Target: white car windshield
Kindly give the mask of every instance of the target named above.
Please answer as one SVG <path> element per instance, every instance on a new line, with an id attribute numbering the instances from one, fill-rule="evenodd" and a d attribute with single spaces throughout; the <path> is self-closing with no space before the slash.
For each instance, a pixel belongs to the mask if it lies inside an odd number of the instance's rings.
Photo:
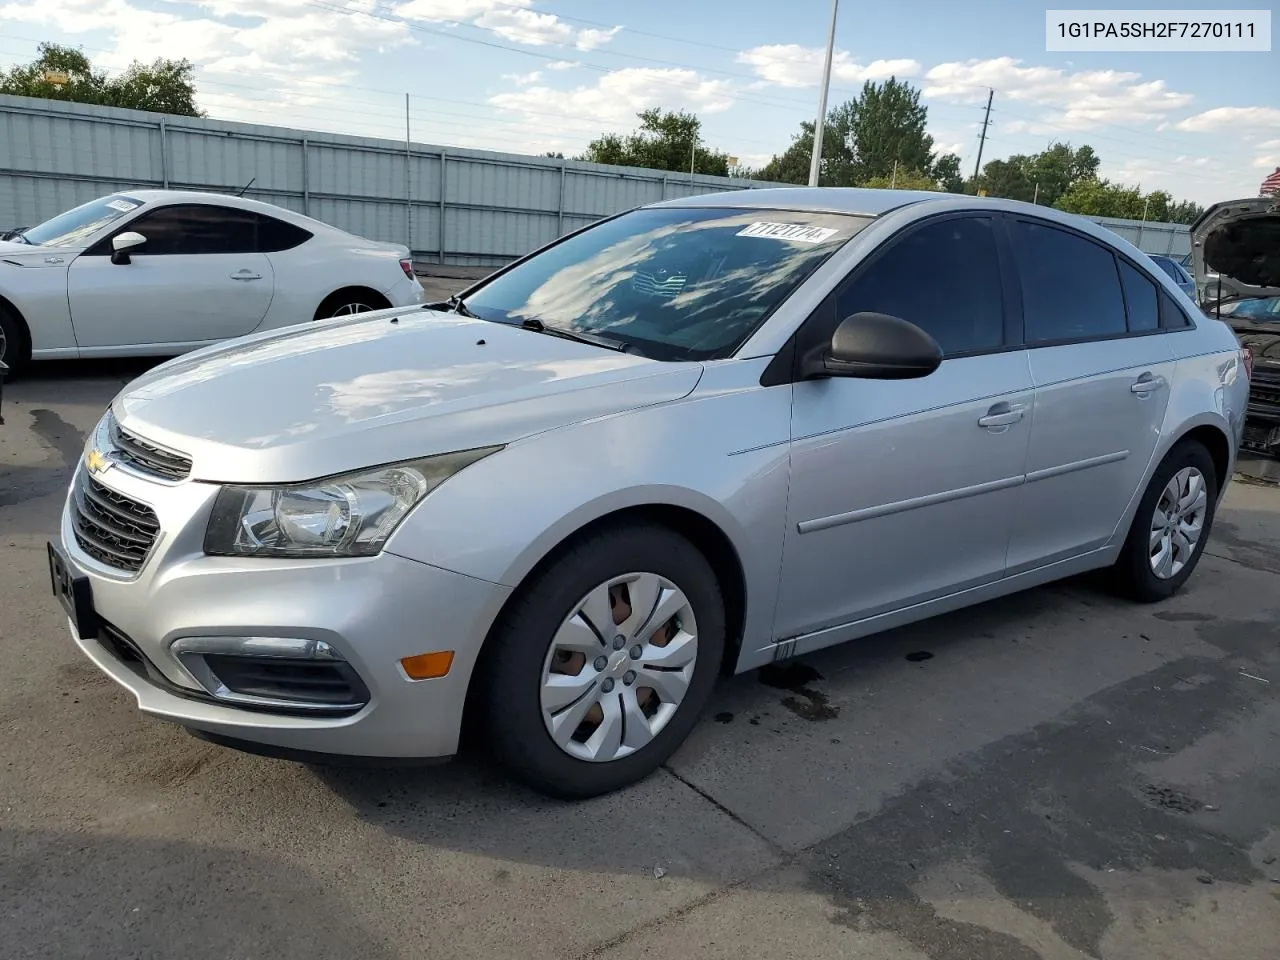
<path id="1" fill-rule="evenodd" d="M 815 268 L 871 221 L 865 217 L 806 211 L 751 209 L 653 207 L 630 212 L 571 237 L 503 273 L 465 298 L 465 309 L 486 320 L 516 324 L 536 324 L 548 330 L 585 334 L 626 345 L 645 356 L 665 360 L 703 360 L 730 356 Z"/>
<path id="2" fill-rule="evenodd" d="M 83 245 L 88 238 L 107 225 L 142 205 L 142 201 L 121 195 L 114 195 L 94 200 L 69 210 L 23 232 L 20 239 L 32 245 L 55 247 L 71 247 Z"/>

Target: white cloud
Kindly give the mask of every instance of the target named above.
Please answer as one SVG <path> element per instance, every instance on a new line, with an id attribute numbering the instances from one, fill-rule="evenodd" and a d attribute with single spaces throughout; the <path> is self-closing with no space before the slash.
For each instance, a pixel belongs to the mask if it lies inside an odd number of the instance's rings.
<path id="1" fill-rule="evenodd" d="M 572 27 L 553 14 L 544 14 L 522 9 L 498 8 L 484 13 L 474 21 L 476 25 L 485 28 L 505 39 L 530 46 L 563 45 L 572 39 L 575 31 Z"/>
<path id="2" fill-rule="evenodd" d="M 944 63 L 933 67 L 925 75 L 924 97 L 969 103 L 981 103 L 993 87 L 997 92 L 997 111 L 1003 102 L 1018 101 L 1056 108 L 1037 119 L 1014 121 L 1003 125 L 1008 131 L 1046 134 L 1064 128 L 1083 131 L 1116 124 L 1159 123 L 1172 111 L 1188 106 L 1194 98 L 1189 94 L 1169 90 L 1164 80 L 1141 81 L 1140 73 L 1108 70 L 1070 71 L 1052 67 L 1027 66 L 1012 57 Z"/>
<path id="3" fill-rule="evenodd" d="M 562 71 L 572 69 L 580 65 L 578 61 L 562 60 L 557 60 L 547 64 L 545 68 L 556 71 Z"/>
<path id="4" fill-rule="evenodd" d="M 621 31 L 621 26 L 615 26 L 607 30 L 590 28 L 579 31 L 575 44 L 578 50 L 589 51 L 609 41 Z"/>
<path id="5" fill-rule="evenodd" d="M 610 40 L 622 27 L 615 27 L 609 30 L 576 28 L 554 13 L 541 12 L 534 9 L 534 0 L 410 0 L 391 8 L 396 15 L 412 20 L 472 25 L 486 30 L 506 40 L 530 46 L 573 45 L 582 50 L 589 50 Z"/>
<path id="6" fill-rule="evenodd" d="M 1217 107 L 1189 117 L 1176 124 L 1179 130 L 1194 132 L 1210 132 L 1234 128 L 1280 127 L 1280 108 L 1270 107 Z"/>
<path id="7" fill-rule="evenodd" d="M 602 129 L 631 130 L 637 125 L 636 113 L 647 108 L 658 107 L 669 110 L 688 109 L 703 115 L 723 111 L 732 105 L 729 81 L 708 79 L 695 71 L 681 68 L 628 68 L 601 75 L 595 83 L 566 90 L 534 85 L 521 91 L 498 94 L 488 99 L 493 106 L 537 120 L 545 125 L 548 113 L 567 118 L 590 121 Z"/>
<path id="8" fill-rule="evenodd" d="M 525 74 L 503 74 L 501 78 L 510 80 L 518 86 L 527 86 L 540 80 L 542 76 L 541 71 L 533 71 Z"/>
<path id="9" fill-rule="evenodd" d="M 800 87 L 817 86 L 821 81 L 825 50 L 818 48 L 807 48 L 797 44 L 772 44 L 759 46 L 737 53 L 736 61 L 750 66 L 763 81 L 786 87 Z M 910 77 L 919 73 L 921 66 L 917 61 L 907 59 L 877 60 L 864 66 L 855 62 L 847 50 L 838 50 L 832 57 L 832 78 L 835 83 L 859 84 L 866 80 L 884 80 L 891 76 Z"/>
<path id="10" fill-rule="evenodd" d="M 0 7 L 0 20 L 21 21 L 55 28 L 70 35 L 99 30 L 111 36 L 109 49 L 93 56 L 95 63 L 109 70 L 123 69 L 134 59 L 149 61 L 159 57 L 190 59 L 202 75 L 254 83 L 259 100 L 275 88 L 301 80 L 320 85 L 338 85 L 354 74 L 352 68 L 364 52 L 413 41 L 405 24 L 314 7 L 301 0 L 202 0 L 196 5 L 209 15 L 193 17 L 137 6 L 127 0 L 43 0 L 38 4 L 9 3 Z M 362 12 L 372 10 L 372 0 L 348 0 L 341 9 Z"/>

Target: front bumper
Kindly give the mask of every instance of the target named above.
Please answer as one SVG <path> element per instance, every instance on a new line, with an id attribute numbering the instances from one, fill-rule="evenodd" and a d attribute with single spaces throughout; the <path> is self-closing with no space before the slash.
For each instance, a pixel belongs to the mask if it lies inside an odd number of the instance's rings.
<path id="1" fill-rule="evenodd" d="M 1256 452 L 1275 455 L 1280 453 L 1280 364 L 1255 361 L 1249 396 L 1246 424 L 1243 442 L 1246 448 Z"/>
<path id="2" fill-rule="evenodd" d="M 120 492 L 153 506 L 162 530 L 144 566 L 134 575 L 111 570 L 80 550 L 73 531 L 73 498 L 69 497 L 62 516 L 61 547 L 75 571 L 90 578 L 94 612 L 108 627 L 87 640 L 73 635 L 83 652 L 104 672 L 133 695 L 142 711 L 218 737 L 305 753 L 363 757 L 418 758 L 449 756 L 456 751 L 470 674 L 487 630 L 510 589 L 386 553 L 370 558 L 313 561 L 223 558 L 205 556 L 199 546 L 216 487 L 199 483 L 158 484 L 116 468 L 97 478 Z M 368 704 L 348 716 L 313 716 L 248 709 L 211 698 L 168 650 L 173 640 L 190 637 L 250 636 L 299 638 L 324 641 L 341 653 L 369 690 Z M 410 681 L 398 663 L 402 658 L 436 650 L 456 651 L 449 674 L 439 679 Z"/>

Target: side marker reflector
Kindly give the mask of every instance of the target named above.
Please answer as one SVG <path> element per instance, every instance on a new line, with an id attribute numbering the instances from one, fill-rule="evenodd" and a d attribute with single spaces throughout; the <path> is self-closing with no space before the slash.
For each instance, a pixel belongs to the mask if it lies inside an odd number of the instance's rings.
<path id="1" fill-rule="evenodd" d="M 454 650 L 425 653 L 400 659 L 400 664 L 406 675 L 412 680 L 421 680 L 438 678 L 446 676 L 451 668 L 454 657 Z"/>

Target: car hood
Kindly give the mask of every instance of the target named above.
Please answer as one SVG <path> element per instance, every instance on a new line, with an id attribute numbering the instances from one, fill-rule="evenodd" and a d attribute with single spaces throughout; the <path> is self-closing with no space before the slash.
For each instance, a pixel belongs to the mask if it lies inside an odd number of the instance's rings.
<path id="1" fill-rule="evenodd" d="M 1213 273 L 1221 276 L 1224 296 L 1270 297 L 1280 295 L 1280 199 L 1272 197 L 1257 197 L 1215 204 L 1203 213 L 1191 227 L 1194 273 L 1197 284 L 1202 286 Z M 1216 297 L 1217 276 L 1207 296 Z"/>
<path id="2" fill-rule="evenodd" d="M 384 463 L 512 441 L 559 426 L 681 398 L 692 392 L 704 369 L 698 363 L 664 363 L 505 325 L 416 308 L 295 326 L 206 348 L 169 361 L 131 383 L 111 404 L 121 426 L 143 438 L 190 454 L 194 479 L 219 482 L 259 483 L 301 481 Z"/>

